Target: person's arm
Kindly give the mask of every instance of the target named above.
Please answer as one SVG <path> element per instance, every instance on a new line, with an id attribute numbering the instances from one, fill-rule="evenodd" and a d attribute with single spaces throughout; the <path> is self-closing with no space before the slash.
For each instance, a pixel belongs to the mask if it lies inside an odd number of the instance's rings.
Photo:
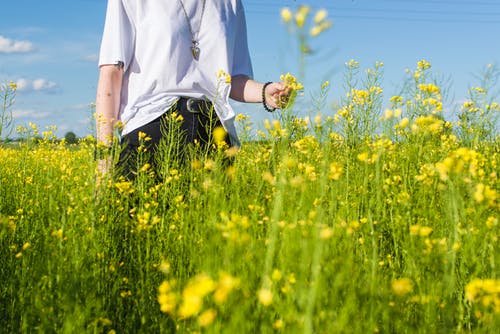
<path id="1" fill-rule="evenodd" d="M 121 89 L 123 77 L 123 63 L 119 63 L 115 65 L 103 65 L 100 67 L 96 99 L 96 121 L 97 143 L 98 148 L 104 147 L 111 148 L 113 141 L 114 128 L 118 118 L 120 103 Z M 98 172 L 102 175 L 108 172 L 112 162 L 110 157 L 102 157 L 98 152 Z"/>
<path id="2" fill-rule="evenodd" d="M 120 99 L 123 74 L 123 67 L 122 63 L 115 65 L 104 65 L 100 67 L 96 100 L 96 121 L 97 139 L 98 143 L 110 147 L 112 144 L 114 127 L 118 118 L 118 114 L 120 105 Z"/>
<path id="3" fill-rule="evenodd" d="M 289 89 L 283 82 L 272 82 L 271 84 L 267 85 L 264 93 L 265 101 L 263 101 L 263 96 L 262 92 L 264 84 L 253 80 L 244 75 L 236 75 L 231 78 L 231 86 L 230 97 L 235 100 L 240 102 L 257 103 L 265 102 L 269 108 L 279 108 L 285 103 L 290 93 Z"/>

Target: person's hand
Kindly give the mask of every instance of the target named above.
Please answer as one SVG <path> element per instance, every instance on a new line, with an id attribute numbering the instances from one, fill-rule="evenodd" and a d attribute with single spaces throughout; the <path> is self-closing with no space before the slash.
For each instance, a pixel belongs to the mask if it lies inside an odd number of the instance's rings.
<path id="1" fill-rule="evenodd" d="M 292 91 L 288 85 L 284 82 L 274 82 L 266 86 L 264 93 L 265 97 L 265 102 L 269 107 L 274 108 L 285 108 L 288 103 L 290 95 Z"/>
<path id="2" fill-rule="evenodd" d="M 98 195 L 101 191 L 104 186 L 105 188 L 105 183 L 108 179 L 110 177 L 112 162 L 112 158 L 113 157 L 110 156 L 97 160 L 96 175 L 96 195 Z"/>

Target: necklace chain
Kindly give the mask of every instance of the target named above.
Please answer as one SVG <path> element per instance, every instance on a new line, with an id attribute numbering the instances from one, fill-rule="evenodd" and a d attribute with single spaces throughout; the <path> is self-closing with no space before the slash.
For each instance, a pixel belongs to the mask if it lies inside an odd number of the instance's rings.
<path id="1" fill-rule="evenodd" d="M 202 10 L 201 12 L 199 25 L 198 29 L 195 34 L 191 25 L 191 22 L 187 13 L 186 9 L 182 0 L 179 0 L 180 3 L 185 17 L 188 25 L 189 30 L 191 35 L 192 43 L 191 49 L 192 55 L 195 60 L 199 59 L 200 50 L 198 46 L 199 44 L 198 38 L 200 30 L 201 30 L 202 22 L 204 14 L 206 2 L 206 0 L 203 0 L 202 6 Z"/>

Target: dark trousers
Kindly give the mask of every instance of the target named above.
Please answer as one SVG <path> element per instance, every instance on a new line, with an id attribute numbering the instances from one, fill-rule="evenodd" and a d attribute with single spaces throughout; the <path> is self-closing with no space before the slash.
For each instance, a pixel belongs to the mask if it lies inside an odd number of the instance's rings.
<path id="1" fill-rule="evenodd" d="M 162 171 L 166 164 L 182 164 L 186 162 L 187 154 L 191 151 L 208 151 L 213 141 L 211 137 L 214 129 L 222 126 L 210 102 L 199 100 L 191 104 L 187 98 L 181 98 L 176 105 L 158 118 L 123 136 L 121 140 L 121 150 L 118 165 L 118 174 L 130 180 L 135 179 L 138 171 L 146 164 L 150 165 L 159 180 L 163 180 Z M 227 145 L 231 145 L 226 135 Z"/>

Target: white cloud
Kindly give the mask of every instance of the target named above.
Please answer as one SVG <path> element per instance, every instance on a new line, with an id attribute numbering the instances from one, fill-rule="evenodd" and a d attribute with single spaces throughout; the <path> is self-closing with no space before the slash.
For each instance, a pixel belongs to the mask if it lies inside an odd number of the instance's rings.
<path id="1" fill-rule="evenodd" d="M 42 119 L 48 117 L 52 115 L 52 113 L 47 111 L 43 112 L 38 111 L 31 109 L 20 109 L 16 110 L 13 110 L 12 115 L 14 119 Z"/>
<path id="2" fill-rule="evenodd" d="M 46 79 L 40 78 L 33 80 L 32 81 L 24 78 L 21 78 L 16 81 L 18 91 L 21 92 L 41 91 L 48 92 L 54 92 L 57 88 L 57 84 L 54 82 Z"/>
<path id="3" fill-rule="evenodd" d="M 17 80 L 16 84 L 17 86 L 17 90 L 20 91 L 24 91 L 29 90 L 30 85 L 31 85 L 29 81 L 26 79 L 22 78 L 18 80 Z"/>
<path id="4" fill-rule="evenodd" d="M 99 58 L 98 54 L 90 54 L 83 57 L 83 59 L 84 61 L 88 62 L 97 63 L 99 59 Z"/>
<path id="5" fill-rule="evenodd" d="M 35 79 L 32 84 L 34 90 L 37 91 L 48 90 L 52 90 L 57 87 L 56 83 L 45 79 Z"/>
<path id="6" fill-rule="evenodd" d="M 7 38 L 1 35 L 0 36 L 0 53 L 26 53 L 35 51 L 35 47 L 34 47 L 33 43 L 32 43 L 28 41 L 18 41 Z"/>

